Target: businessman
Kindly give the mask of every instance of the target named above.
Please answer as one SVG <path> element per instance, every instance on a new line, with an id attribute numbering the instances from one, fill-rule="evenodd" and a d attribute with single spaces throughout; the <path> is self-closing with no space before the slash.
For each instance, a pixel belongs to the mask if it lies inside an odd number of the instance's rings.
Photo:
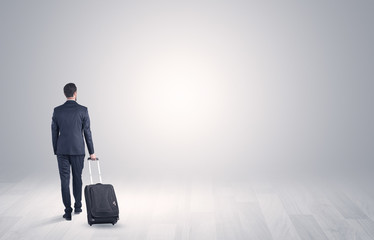
<path id="1" fill-rule="evenodd" d="M 65 213 L 62 217 L 69 221 L 72 217 L 72 211 L 69 185 L 70 179 L 70 169 L 72 173 L 73 189 L 73 193 L 75 201 L 74 208 L 74 212 L 78 213 L 82 212 L 82 172 L 84 164 L 85 152 L 84 138 L 91 158 L 96 160 L 90 127 L 90 121 L 87 108 L 76 103 L 77 97 L 77 86 L 73 83 L 69 83 L 64 86 L 64 93 L 67 99 L 67 101 L 62 105 L 54 108 L 51 127 L 52 133 L 52 140 L 54 153 L 57 157 L 59 171 L 61 183 L 62 200 L 65 207 Z"/>

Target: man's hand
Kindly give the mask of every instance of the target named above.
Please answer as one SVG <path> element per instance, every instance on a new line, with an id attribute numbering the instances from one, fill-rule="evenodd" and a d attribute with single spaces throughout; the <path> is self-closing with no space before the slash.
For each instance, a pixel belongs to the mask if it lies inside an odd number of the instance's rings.
<path id="1" fill-rule="evenodd" d="M 91 154 L 90 156 L 91 160 L 96 160 L 96 158 L 95 154 Z"/>

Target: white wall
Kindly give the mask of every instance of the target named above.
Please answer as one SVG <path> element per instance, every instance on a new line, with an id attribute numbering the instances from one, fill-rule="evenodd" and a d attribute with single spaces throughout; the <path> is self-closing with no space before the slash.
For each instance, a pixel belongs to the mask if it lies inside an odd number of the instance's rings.
<path id="1" fill-rule="evenodd" d="M 347 169 L 361 173 L 373 167 L 373 93 L 374 19 L 372 2 L 312 1 L 308 3 L 295 1 L 266 3 L 262 1 L 140 1 L 0 1 L 0 25 L 1 133 L 1 174 L 17 176 L 22 172 L 42 169 L 41 174 L 58 170 L 51 144 L 50 123 L 53 107 L 64 102 L 62 87 L 70 81 L 78 85 L 78 101 L 89 108 L 96 154 L 109 163 L 104 165 L 115 174 L 121 172 L 135 174 L 146 171 L 161 175 L 169 171 L 184 174 L 206 173 L 211 170 L 222 175 L 235 175 L 271 172 L 293 172 L 319 174 L 326 172 L 344 173 Z"/>

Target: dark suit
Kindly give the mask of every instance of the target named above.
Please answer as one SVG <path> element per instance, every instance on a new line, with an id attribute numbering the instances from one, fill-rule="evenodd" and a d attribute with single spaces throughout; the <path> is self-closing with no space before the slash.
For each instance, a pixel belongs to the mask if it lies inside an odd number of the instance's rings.
<path id="1" fill-rule="evenodd" d="M 85 150 L 85 146 L 83 136 L 84 135 L 89 154 L 93 154 L 94 150 L 90 127 L 90 121 L 87 108 L 78 104 L 76 101 L 68 100 L 62 105 L 55 108 L 53 113 L 51 129 L 52 131 L 52 140 L 54 153 L 57 157 L 61 183 L 61 187 L 63 202 L 65 206 L 65 212 L 72 212 L 69 184 L 70 178 L 70 167 L 72 171 L 73 181 L 73 193 L 75 200 L 74 208 L 81 208 L 82 186 L 82 177 L 81 177 L 84 164 Z"/>

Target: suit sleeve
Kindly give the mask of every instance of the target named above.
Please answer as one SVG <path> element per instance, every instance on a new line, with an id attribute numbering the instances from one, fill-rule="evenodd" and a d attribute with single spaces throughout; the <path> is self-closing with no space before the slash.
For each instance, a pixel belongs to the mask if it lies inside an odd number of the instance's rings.
<path id="1" fill-rule="evenodd" d="M 56 119 L 55 112 L 53 112 L 51 128 L 52 136 L 52 142 L 54 154 L 56 155 L 57 149 L 57 143 L 59 135 L 59 128 L 58 123 Z"/>
<path id="2" fill-rule="evenodd" d="M 90 128 L 90 120 L 87 108 L 84 115 L 83 123 L 83 127 L 84 135 L 85 139 L 89 154 L 93 154 L 94 152 L 94 148 L 93 143 L 92 136 Z"/>

